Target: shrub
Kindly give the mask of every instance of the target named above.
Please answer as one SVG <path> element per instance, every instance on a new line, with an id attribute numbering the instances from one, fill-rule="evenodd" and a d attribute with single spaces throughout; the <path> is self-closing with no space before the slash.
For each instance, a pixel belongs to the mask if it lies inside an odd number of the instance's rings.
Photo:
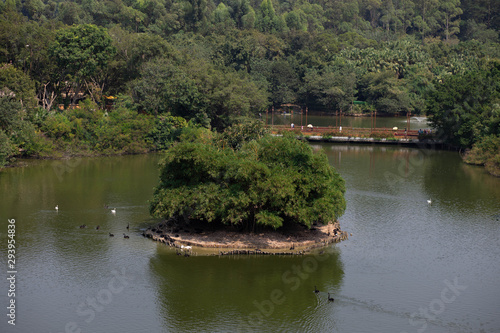
<path id="1" fill-rule="evenodd" d="M 465 163 L 480 165 L 484 165 L 487 171 L 491 174 L 496 176 L 500 176 L 500 135 L 491 135 L 483 138 L 479 141 L 473 145 L 472 149 L 465 154 L 464 159 Z"/>
<path id="2" fill-rule="evenodd" d="M 43 108 L 41 107 L 37 107 L 32 109 L 28 112 L 28 120 L 38 127 L 42 127 L 44 122 L 47 118 L 49 114 L 49 112 Z"/>
<path id="3" fill-rule="evenodd" d="M 167 116 L 158 116 L 155 120 L 155 124 L 151 131 L 146 135 L 147 140 L 153 145 L 155 150 L 162 150 L 166 149 L 171 146 L 174 141 L 178 138 L 183 128 L 187 126 L 187 123 L 185 119 L 181 117 L 174 117 L 169 115 Z"/>
<path id="4" fill-rule="evenodd" d="M 69 138 L 71 133 L 72 129 L 71 123 L 65 115 L 61 113 L 55 113 L 57 114 L 52 114 L 47 117 L 42 126 L 42 130 L 50 137 L 55 138 Z"/>
<path id="5" fill-rule="evenodd" d="M 339 136 L 342 134 L 338 131 L 334 130 L 332 131 L 326 132 L 322 134 L 322 138 L 327 139 L 328 139 L 335 136 Z"/>
<path id="6" fill-rule="evenodd" d="M 500 153 L 499 151 L 496 155 L 487 160 L 486 164 L 485 162 L 485 167 L 487 171 L 491 174 L 495 176 L 500 177 Z"/>
<path id="7" fill-rule="evenodd" d="M 19 114 L 21 111 L 22 107 L 21 103 L 17 101 L 9 96 L 0 97 L 0 129 L 6 130 L 12 126 L 19 118 Z"/>
<path id="8" fill-rule="evenodd" d="M 42 133 L 37 133 L 35 126 L 31 123 L 26 121 L 20 121 L 13 130 L 13 134 L 11 138 L 12 142 L 17 148 L 21 156 L 41 156 L 43 157 L 48 155 L 52 152 L 53 146 L 53 142 L 44 137 Z"/>
<path id="9" fill-rule="evenodd" d="M 495 155 L 499 153 L 500 145 L 500 136 L 491 135 L 483 138 L 475 144 L 473 146 L 471 150 L 466 153 L 464 160 L 467 163 L 472 164 L 483 165 L 491 158 Z"/>
<path id="10" fill-rule="evenodd" d="M 146 139 L 146 134 L 152 130 L 154 117 L 141 114 L 122 108 L 116 108 L 108 117 L 104 117 L 99 120 L 98 125 L 95 131 L 96 141 L 94 148 L 100 152 L 109 153 L 140 153 L 148 151 L 151 148 Z"/>
<path id="11" fill-rule="evenodd" d="M 14 153 L 14 147 L 6 133 L 2 130 L 0 130 L 0 169 L 6 165 L 8 160 Z"/>

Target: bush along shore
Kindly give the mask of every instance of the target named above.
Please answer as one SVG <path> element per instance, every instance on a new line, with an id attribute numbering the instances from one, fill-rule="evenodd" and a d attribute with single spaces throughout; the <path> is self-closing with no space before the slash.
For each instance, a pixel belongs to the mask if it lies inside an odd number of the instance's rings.
<path id="1" fill-rule="evenodd" d="M 32 113 L 25 114 L 21 117 L 22 113 L 12 116 L 8 123 L 2 123 L 0 129 L 0 169 L 5 166 L 16 166 L 15 159 L 24 158 L 58 159 L 76 157 L 87 157 L 146 153 L 167 149 L 176 139 L 183 128 L 188 126 L 188 122 L 184 118 L 167 115 L 152 115 L 142 114 L 130 109 L 123 105 L 119 104 L 110 112 L 101 109 L 94 103 L 87 99 L 81 102 L 77 108 L 48 112 L 42 110 Z M 6 100 L 0 98 L 0 103 Z"/>
<path id="2" fill-rule="evenodd" d="M 302 255 L 319 248 L 348 239 L 348 233 L 341 230 L 338 222 L 330 223 L 326 225 L 315 225 L 310 229 L 299 225 L 283 230 L 268 230 L 260 232 L 245 232 L 230 228 L 214 230 L 210 227 L 204 227 L 205 224 L 194 222 L 187 224 L 176 219 L 171 218 L 148 228 L 143 232 L 143 236 L 175 248 L 178 254 L 188 255 Z"/>

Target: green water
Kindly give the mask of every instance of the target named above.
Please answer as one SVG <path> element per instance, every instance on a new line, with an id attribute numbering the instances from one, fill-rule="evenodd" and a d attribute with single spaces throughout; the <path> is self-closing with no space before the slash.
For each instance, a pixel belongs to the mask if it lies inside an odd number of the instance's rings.
<path id="1" fill-rule="evenodd" d="M 348 240 L 311 255 L 288 257 L 234 257 L 176 256 L 172 249 L 141 236 L 141 230 L 156 222 L 148 216 L 147 202 L 157 181 L 159 155 L 147 155 L 54 161 L 28 161 L 25 167 L 8 169 L 0 174 L 0 227 L 0 265 L 3 277 L 0 281 L 0 308 L 4 309 L 0 321 L 0 332 L 358 332 L 498 332 L 500 328 L 500 289 L 498 284 L 500 248 L 500 180 L 487 175 L 482 168 L 463 165 L 456 153 L 396 147 L 316 144 L 313 149 L 324 149 L 330 161 L 346 180 L 347 211 L 341 219 L 342 228 L 352 234 Z M 7 219 L 16 219 L 16 327 L 7 324 L 8 289 L 7 277 Z M 327 301 L 328 292 L 336 299 L 333 303 Z M 313 293 L 315 285 L 321 293 Z M 123 232 L 131 237 L 124 240 Z"/>
<path id="2" fill-rule="evenodd" d="M 283 125 L 290 126 L 293 122 L 296 128 L 302 126 L 306 127 L 308 123 L 314 126 L 329 127 L 337 127 L 341 126 L 345 128 L 349 127 L 360 128 L 370 128 L 374 127 L 379 128 L 394 128 L 392 127 L 405 128 L 407 125 L 407 120 L 405 116 L 401 117 L 361 117 L 331 116 L 309 115 L 307 117 L 303 114 L 284 115 L 276 114 L 272 115 L 268 112 L 267 117 L 267 123 L 270 125 Z M 410 117 L 410 129 L 414 130 L 423 129 L 429 129 L 430 125 L 427 123 L 427 119 L 423 117 Z M 262 117 L 265 121 L 267 115 L 263 114 Z"/>

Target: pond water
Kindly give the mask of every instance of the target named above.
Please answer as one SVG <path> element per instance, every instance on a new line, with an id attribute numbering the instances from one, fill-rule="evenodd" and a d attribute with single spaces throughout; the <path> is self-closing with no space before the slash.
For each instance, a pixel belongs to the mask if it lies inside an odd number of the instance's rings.
<path id="1" fill-rule="evenodd" d="M 58 161 L 30 161 L 26 167 L 8 169 L 0 173 L 0 215 L 2 219 L 0 233 L 0 302 L 3 313 L 0 320 L 0 332 L 273 332 L 500 332 L 500 265 L 500 180 L 487 175 L 482 168 L 463 165 L 457 153 L 397 147 L 320 144 L 313 144 L 313 149 L 324 149 L 330 161 L 346 180 L 347 211 L 340 221 L 342 228 L 353 235 L 346 241 L 334 245 L 318 253 L 302 256 L 181 257 L 164 245 L 142 237 L 140 230 L 156 222 L 149 217 L 147 202 L 157 181 L 159 155 L 126 156 Z M 7 219 L 16 219 L 16 327 L 7 324 L 8 289 L 7 272 Z M 328 292 L 336 300 L 328 303 Z"/>
<path id="2" fill-rule="evenodd" d="M 335 127 L 342 126 L 346 128 L 348 127 L 361 128 L 370 128 L 374 127 L 381 128 L 394 128 L 392 127 L 405 128 L 407 125 L 407 120 L 405 116 L 399 117 L 382 117 L 378 116 L 373 118 L 369 116 L 363 117 L 342 116 L 336 115 L 328 116 L 311 114 L 305 115 L 305 113 L 301 115 L 296 113 L 283 115 L 278 113 L 271 115 L 270 113 L 261 115 L 264 120 L 267 118 L 267 124 L 272 125 L 283 125 L 290 126 L 293 122 L 297 129 L 301 125 L 305 127 L 310 123 L 314 126 L 329 127 L 327 126 Z M 432 127 L 427 123 L 427 118 L 419 116 L 410 118 L 410 130 L 429 129 Z"/>

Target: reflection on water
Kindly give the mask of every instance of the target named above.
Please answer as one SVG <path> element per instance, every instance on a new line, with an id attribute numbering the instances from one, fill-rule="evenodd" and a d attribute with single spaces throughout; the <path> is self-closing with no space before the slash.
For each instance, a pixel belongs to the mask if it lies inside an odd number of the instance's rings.
<path id="1" fill-rule="evenodd" d="M 343 228 L 353 235 L 346 241 L 332 246 L 319 257 L 314 255 L 287 257 L 226 257 L 176 256 L 172 249 L 141 236 L 141 229 L 155 222 L 149 216 L 147 203 L 158 180 L 158 155 L 116 157 L 65 161 L 35 161 L 27 167 L 10 169 L 0 173 L 2 228 L 0 232 L 0 265 L 6 268 L 6 218 L 16 218 L 18 322 L 14 330 L 5 320 L 0 321 L 0 332 L 62 332 L 66 331 L 97 332 L 224 332 L 247 331 L 272 332 L 281 331 L 320 332 L 415 332 L 425 326 L 427 332 L 497 332 L 500 328 L 500 291 L 498 287 L 500 245 L 500 225 L 496 217 L 500 212 L 500 180 L 487 175 L 482 168 L 464 165 L 457 153 L 393 146 L 321 144 L 313 144 L 313 149 L 322 149 L 346 181 L 347 211 L 340 221 Z M 6 304 L 7 279 L 0 279 L 0 304 Z M 450 294 L 449 283 L 460 285 L 459 294 Z M 334 304 L 327 301 L 328 291 L 336 298 Z M 116 215 L 109 212 L 116 206 Z M 433 315 L 426 318 L 424 310 Z M 126 232 L 131 239 L 122 238 Z"/>
<path id="2" fill-rule="evenodd" d="M 327 292 L 336 293 L 340 288 L 343 272 L 337 251 L 333 249 L 320 254 L 304 256 L 291 256 L 197 257 L 186 258 L 178 256 L 167 250 L 150 259 L 151 270 L 156 273 L 158 288 L 158 300 L 165 314 L 165 325 L 175 332 L 182 331 L 190 332 L 205 327 L 207 331 L 265 331 L 277 329 L 294 330 L 303 318 L 297 317 L 297 313 L 301 313 L 306 309 L 315 309 L 327 303 Z M 315 286 L 321 291 L 317 294 L 313 293 Z"/>

